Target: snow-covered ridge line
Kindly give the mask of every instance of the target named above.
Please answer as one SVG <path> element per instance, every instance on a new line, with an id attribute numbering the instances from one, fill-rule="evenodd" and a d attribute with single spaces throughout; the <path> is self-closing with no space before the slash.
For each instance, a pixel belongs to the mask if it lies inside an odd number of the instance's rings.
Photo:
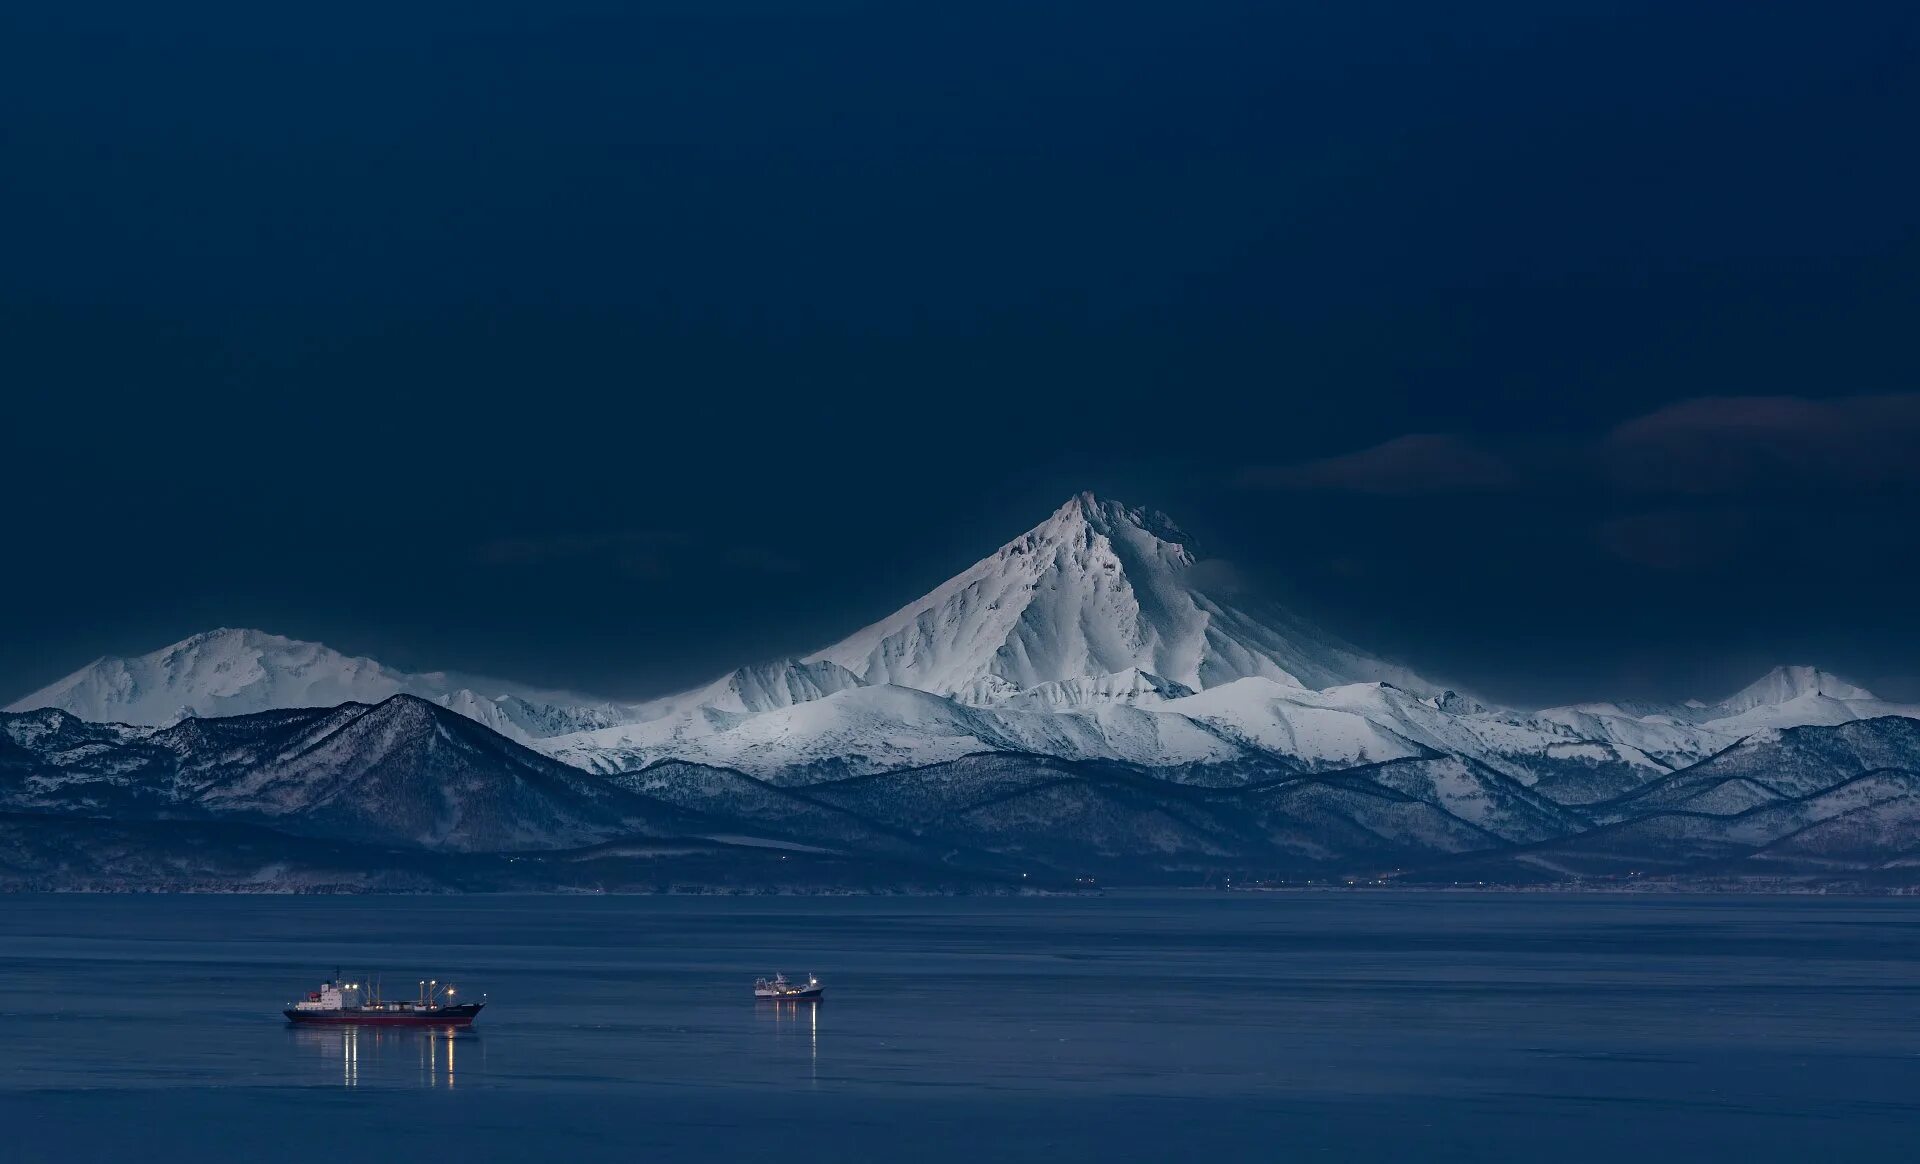
<path id="1" fill-rule="evenodd" d="M 57 707 L 89 721 L 164 727 L 186 718 L 420 696 L 584 769 L 612 772 L 677 758 L 790 781 L 940 763 L 978 752 L 1016 752 L 1171 769 L 1264 765 L 1310 771 L 1436 755 L 1462 756 L 1506 776 L 1586 803 L 1625 794 L 1655 776 L 1700 761 L 1758 730 L 1919 713 L 1811 667 L 1780 667 L 1725 700 L 1668 706 L 1586 703 L 1529 713 L 1484 705 L 1365 652 L 1273 603 L 1218 587 L 1186 536 L 1165 516 L 1083 494 L 927 595 L 814 655 L 742 668 L 685 694 L 632 705 L 450 673 L 405 674 L 369 659 L 255 630 L 218 629 L 136 658 L 104 658 L 7 708 Z"/>
<path id="2" fill-rule="evenodd" d="M 228 716 L 268 710 L 333 706 L 347 702 L 374 704 L 397 694 L 413 695 L 452 709 L 519 741 L 584 730 L 626 720 L 633 713 L 623 705 L 496 680 L 444 672 L 405 674 L 366 657 L 348 656 L 323 645 L 250 629 L 218 628 L 138 657 L 105 657 L 5 707 L 9 712 L 55 707 L 88 721 L 164 727 L 188 717 Z"/>

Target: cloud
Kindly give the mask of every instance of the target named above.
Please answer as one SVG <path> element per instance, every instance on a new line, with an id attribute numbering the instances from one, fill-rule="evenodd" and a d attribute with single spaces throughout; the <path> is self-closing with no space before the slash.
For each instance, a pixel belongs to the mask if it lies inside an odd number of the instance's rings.
<path id="1" fill-rule="evenodd" d="M 1703 397 L 1680 401 L 1622 423 L 1601 435 L 1570 443 L 1545 435 L 1496 449 L 1461 435 L 1426 433 L 1401 436 L 1361 451 L 1285 466 L 1256 466 L 1241 471 L 1241 484 L 1257 487 L 1333 491 L 1395 496 L 1572 488 L 1602 494 L 1740 498 L 1809 491 L 1838 493 L 1920 485 L 1920 393 L 1814 399 L 1805 397 Z"/>
<path id="2" fill-rule="evenodd" d="M 1460 437 L 1444 434 L 1410 434 L 1352 453 L 1286 466 L 1257 466 L 1244 469 L 1239 477 L 1243 485 L 1275 489 L 1340 491 L 1389 496 L 1409 496 L 1438 493 L 1487 492 L 1508 489 L 1520 483 L 1520 474 L 1506 459 Z"/>
<path id="3" fill-rule="evenodd" d="M 1799 397 L 1708 397 L 1678 402 L 1617 426 L 1598 444 L 1598 457 L 1610 483 L 1626 491 L 1704 496 L 1756 495 L 1808 489 L 1841 492 L 1920 483 L 1920 393 L 1817 400 Z"/>
<path id="4" fill-rule="evenodd" d="M 1291 465 L 1244 468 L 1239 480 L 1250 487 L 1408 497 L 1471 493 L 1552 496 L 1567 520 L 1586 523 L 1599 547 L 1624 560 L 1659 570 L 1698 570 L 1795 546 L 1815 550 L 1843 526 L 1858 545 L 1907 544 L 1908 512 L 1920 480 L 1920 393 L 1818 398 L 1787 396 L 1716 396 L 1680 400 L 1580 440 L 1544 435 L 1524 440 L 1506 439 L 1497 449 L 1465 435 L 1411 433 L 1356 452 Z"/>

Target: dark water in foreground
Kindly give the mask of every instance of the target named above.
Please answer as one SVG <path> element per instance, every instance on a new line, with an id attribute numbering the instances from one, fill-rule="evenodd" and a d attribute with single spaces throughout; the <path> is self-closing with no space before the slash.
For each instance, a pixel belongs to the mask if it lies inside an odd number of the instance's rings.
<path id="1" fill-rule="evenodd" d="M 1398 894 L 1113 896 L 1095 899 L 929 899 L 0 897 L 0 1160 L 722 1161 L 1417 1160 L 1665 1161 L 1913 1160 L 1920 1145 L 1920 902 Z M 423 972 L 491 997 L 471 1033 L 289 1029 L 276 1009 L 338 964 L 405 990 Z M 754 974 L 774 968 L 818 971 L 831 987 L 819 1009 L 758 1006 L 746 995 Z"/>

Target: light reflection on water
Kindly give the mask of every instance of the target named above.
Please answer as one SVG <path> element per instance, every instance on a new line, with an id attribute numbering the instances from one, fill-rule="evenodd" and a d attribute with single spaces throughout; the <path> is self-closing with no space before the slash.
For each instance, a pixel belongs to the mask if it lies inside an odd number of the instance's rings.
<path id="1" fill-rule="evenodd" d="M 810 1083 L 817 1086 L 818 1076 L 820 1013 L 824 1005 L 820 999 L 788 1000 L 774 1000 L 756 999 L 755 1017 L 764 1024 L 771 1026 L 774 1033 L 776 1052 L 784 1051 L 793 1045 L 791 1041 L 805 1035 Z"/>
<path id="2" fill-rule="evenodd" d="M 457 1065 L 464 1048 L 468 1063 L 482 1049 L 477 1032 L 452 1028 L 424 1028 L 418 1029 L 347 1025 L 330 1026 L 288 1025 L 289 1039 L 303 1056 L 332 1066 L 331 1079 L 343 1087 L 358 1087 L 364 1081 L 370 1085 L 454 1090 L 458 1082 Z"/>

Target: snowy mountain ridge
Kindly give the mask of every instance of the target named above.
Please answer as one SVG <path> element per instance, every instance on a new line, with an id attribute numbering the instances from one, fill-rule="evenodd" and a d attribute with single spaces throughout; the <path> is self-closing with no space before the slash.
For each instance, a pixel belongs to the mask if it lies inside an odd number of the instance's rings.
<path id="1" fill-rule="evenodd" d="M 1587 703 L 1527 712 L 1485 705 L 1356 648 L 1292 612 L 1221 582 L 1166 516 L 1081 493 L 1036 526 L 911 604 L 811 656 L 744 667 L 692 691 L 643 703 L 620 703 L 451 673 L 408 674 L 310 642 L 224 627 L 135 658 L 104 658 L 9 706 L 9 712 L 56 707 L 89 722 L 165 727 L 190 718 L 419 696 L 583 769 L 612 774 L 671 759 L 723 765 L 789 783 L 923 766 L 988 751 L 1189 771 L 1181 778 L 1209 782 L 1250 765 L 1306 772 L 1451 754 L 1574 804 L 1616 797 L 1766 729 L 1838 724 L 1885 715 L 1920 715 L 1813 667 L 1780 667 L 1716 704 Z"/>
<path id="2" fill-rule="evenodd" d="M 401 694 L 383 702 L 184 720 L 166 729 L 90 724 L 56 710 L 0 714 L 0 889 L 306 890 L 311 889 L 682 891 L 703 886 L 766 891 L 826 883 L 847 888 L 1069 888 L 1086 884 L 1369 884 L 1612 885 L 1912 892 L 1920 808 L 1920 720 L 1896 716 L 1758 732 L 1700 762 L 1649 778 L 1629 794 L 1593 801 L 1588 788 L 1521 778 L 1464 755 L 1423 753 L 1318 773 L 1262 771 L 1240 784 L 1190 782 L 1181 771 L 999 751 L 782 787 L 736 770 L 674 761 L 604 777 L 553 761 L 441 706 Z M 916 703 L 925 715 L 982 712 L 929 693 L 879 684 L 799 706 L 875 700 Z M 1444 705 L 1376 685 L 1323 691 L 1325 710 L 1409 700 L 1445 714 Z M 1202 693 L 1239 706 L 1287 691 L 1270 680 L 1247 679 Z M 715 722 L 766 718 L 714 710 Z"/>
<path id="3" fill-rule="evenodd" d="M 626 719 L 631 713 L 619 705 L 561 692 L 542 691 L 516 684 L 442 672 L 411 674 L 397 671 L 366 657 L 349 656 L 325 646 L 250 629 L 218 628 L 138 657 L 105 657 L 5 707 L 8 712 L 58 708 L 87 721 L 165 728 L 189 717 L 230 716 L 269 710 L 333 706 L 347 702 L 374 704 L 398 694 L 412 695 L 449 708 L 518 740 L 589 729 Z"/>

